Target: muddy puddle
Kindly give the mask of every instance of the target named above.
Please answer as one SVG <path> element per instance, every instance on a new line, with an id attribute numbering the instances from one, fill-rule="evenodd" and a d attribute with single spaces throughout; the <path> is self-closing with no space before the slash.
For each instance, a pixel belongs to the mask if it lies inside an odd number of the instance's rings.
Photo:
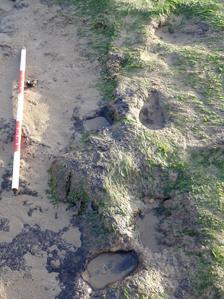
<path id="1" fill-rule="evenodd" d="M 159 221 L 158 219 L 154 214 L 152 209 L 136 221 L 136 229 L 138 233 L 138 240 L 141 245 L 147 249 L 149 249 L 154 252 L 158 251 L 157 233 L 156 228 L 157 226 L 158 228 Z"/>
<path id="2" fill-rule="evenodd" d="M 102 289 L 108 285 L 122 279 L 128 275 L 136 268 L 138 264 L 138 260 L 137 255 L 133 252 L 118 252 L 116 253 L 105 253 L 101 254 L 95 258 L 91 261 L 89 263 L 86 270 L 83 274 L 83 278 L 95 289 Z"/>
<path id="3" fill-rule="evenodd" d="M 110 127 L 110 123 L 106 120 L 106 118 L 99 116 L 100 117 L 96 117 L 91 119 L 86 119 L 83 123 L 84 129 L 87 131 L 98 130 L 104 128 Z"/>

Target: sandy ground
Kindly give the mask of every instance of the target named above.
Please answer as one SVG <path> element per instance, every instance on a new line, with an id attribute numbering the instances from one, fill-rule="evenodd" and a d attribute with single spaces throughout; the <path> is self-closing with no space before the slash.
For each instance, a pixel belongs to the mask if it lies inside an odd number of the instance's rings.
<path id="1" fill-rule="evenodd" d="M 7 0 L 0 0 L 0 97 L 1 101 L 0 112 L 0 175 L 1 180 L 0 221 L 0 262 L 1 266 L 0 275 L 0 299 L 24 299 L 63 298 L 61 294 L 61 288 L 65 288 L 58 278 L 59 271 L 49 271 L 49 269 L 59 269 L 64 257 L 77 250 L 81 245 L 81 235 L 78 229 L 70 224 L 72 212 L 66 210 L 66 206 L 53 207 L 46 195 L 46 191 L 48 187 L 48 170 L 53 158 L 64 151 L 70 140 L 73 132 L 71 119 L 75 108 L 80 113 L 79 117 L 84 116 L 97 108 L 100 97 L 95 87 L 97 76 L 97 64 L 91 64 L 80 54 L 85 50 L 86 41 L 78 37 L 77 30 L 77 20 L 66 11 L 57 6 L 43 5 L 44 1 L 34 0 L 27 1 L 28 6 L 23 6 L 24 1 L 17 1 L 18 8 L 14 7 L 14 2 Z M 21 167 L 21 193 L 15 197 L 10 190 L 10 178 L 12 167 L 12 151 L 13 113 L 16 103 L 15 91 L 19 65 L 19 52 L 24 43 L 27 49 L 27 69 L 26 78 L 39 80 L 36 88 L 27 89 L 25 93 L 24 132 L 28 137 L 23 148 Z"/>

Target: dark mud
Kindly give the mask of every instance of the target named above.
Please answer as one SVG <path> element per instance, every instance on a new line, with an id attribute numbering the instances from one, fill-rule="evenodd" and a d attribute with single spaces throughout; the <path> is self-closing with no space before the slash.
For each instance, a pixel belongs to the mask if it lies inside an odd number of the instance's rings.
<path id="1" fill-rule="evenodd" d="M 163 129 L 166 126 L 167 122 L 167 117 L 166 112 L 164 106 L 164 102 L 165 98 L 163 94 L 160 92 L 156 90 L 152 90 L 148 98 L 140 112 L 139 117 L 140 120 L 143 125 L 150 129 L 155 130 Z"/>

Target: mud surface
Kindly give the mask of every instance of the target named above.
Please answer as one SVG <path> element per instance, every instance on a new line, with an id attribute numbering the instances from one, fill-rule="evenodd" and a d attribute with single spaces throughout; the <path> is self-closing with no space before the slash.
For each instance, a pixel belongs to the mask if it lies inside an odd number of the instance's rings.
<path id="1" fill-rule="evenodd" d="M 97 64 L 91 63 L 81 55 L 85 50 L 87 41 L 80 38 L 77 33 L 78 21 L 67 9 L 52 4 L 52 2 L 35 0 L 27 1 L 17 1 L 1 0 L 0 5 L 0 62 L 2 71 L 0 75 L 0 92 L 1 98 L 0 121 L 0 193 L 1 197 L 0 206 L 0 263 L 1 267 L 0 276 L 0 298 L 11 299 L 73 298 L 74 292 L 74 280 L 76 273 L 82 265 L 82 254 L 76 255 L 77 250 L 82 246 L 81 233 L 76 224 L 70 224 L 74 213 L 64 205 L 52 206 L 46 193 L 48 187 L 48 172 L 52 159 L 60 153 L 65 152 L 72 136 L 71 121 L 73 109 L 77 108 L 81 118 L 97 108 L 100 97 L 94 86 L 97 80 Z M 26 78 L 36 83 L 27 87 L 25 91 L 24 125 L 21 166 L 21 186 L 19 194 L 15 197 L 11 191 L 12 159 L 12 144 L 14 129 L 14 118 L 16 109 L 17 81 L 18 77 L 20 49 L 24 43 L 27 49 L 27 67 Z"/>
<path id="2" fill-rule="evenodd" d="M 139 239 L 140 244 L 146 248 L 154 252 L 158 251 L 159 249 L 158 242 L 156 238 L 156 227 L 157 229 L 159 225 L 158 216 L 157 218 L 153 212 L 154 211 L 150 211 L 140 217 L 137 222 L 136 225 L 138 233 Z"/>
<path id="3" fill-rule="evenodd" d="M 210 34 L 210 27 L 208 23 L 204 21 L 192 20 L 185 18 L 181 16 L 176 16 L 167 20 L 166 24 L 160 27 L 156 30 L 156 34 L 159 38 L 165 42 L 171 43 L 174 44 L 187 45 L 195 43 L 195 42 L 200 43 L 206 42 L 206 37 L 207 39 L 209 32 Z"/>

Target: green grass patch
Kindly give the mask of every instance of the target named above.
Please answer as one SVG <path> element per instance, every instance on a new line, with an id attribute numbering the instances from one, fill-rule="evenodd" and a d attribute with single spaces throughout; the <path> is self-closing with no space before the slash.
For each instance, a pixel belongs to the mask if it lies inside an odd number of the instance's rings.
<path id="1" fill-rule="evenodd" d="M 201 298 L 211 291 L 211 299 L 224 298 L 222 291 L 217 285 L 218 278 L 217 267 L 224 273 L 224 265 L 223 248 L 220 244 L 219 236 L 224 229 L 224 152 L 222 148 L 209 143 L 214 137 L 210 131 L 211 127 L 219 128 L 223 127 L 224 95 L 224 59 L 218 37 L 212 36 L 206 40 L 208 44 L 200 42 L 186 46 L 171 41 L 167 43 L 154 37 L 148 45 L 146 38 L 148 26 L 152 20 L 160 21 L 162 16 L 169 22 L 173 15 L 180 15 L 187 20 L 192 20 L 196 23 L 202 21 L 209 23 L 211 32 L 219 34 L 224 28 L 224 13 L 223 2 L 216 0 L 166 0 L 162 1 L 126 0 L 70 0 L 76 7 L 75 13 L 85 19 L 85 24 L 82 29 L 82 34 L 87 35 L 91 42 L 90 56 L 100 58 L 102 70 L 98 86 L 105 98 L 109 100 L 114 100 L 113 93 L 121 77 L 123 82 L 127 78 L 130 86 L 138 81 L 140 87 L 149 88 L 154 79 L 168 94 L 168 106 L 172 127 L 165 131 L 159 130 L 155 132 L 146 129 L 134 120 L 127 117 L 123 121 L 133 132 L 133 138 L 129 143 L 127 148 L 118 147 L 114 151 L 114 159 L 104 185 L 107 195 L 98 205 L 109 220 L 112 214 L 117 223 L 124 221 L 124 228 L 129 225 L 131 210 L 129 199 L 138 192 L 137 200 L 151 190 L 151 195 L 156 194 L 156 189 L 160 188 L 160 192 L 168 196 L 174 194 L 188 194 L 197 209 L 199 231 L 187 230 L 181 233 L 189 236 L 200 238 L 201 246 L 205 246 L 205 250 L 197 258 L 198 271 L 195 271 L 195 298 Z M 114 51 L 125 55 L 117 75 L 111 74 L 106 63 L 108 54 Z M 82 189 L 73 190 L 69 196 L 72 203 L 83 202 L 84 210 L 88 204 L 88 197 Z M 191 144 L 183 146 L 183 136 L 189 138 L 189 134 L 199 141 L 204 140 L 203 147 L 193 148 Z M 55 198 L 55 182 L 51 180 L 50 185 L 51 195 Z M 82 136 L 81 143 L 87 143 L 90 134 Z M 144 165 L 144 171 L 139 172 L 138 164 Z M 150 59 L 144 58 L 143 51 L 147 52 Z M 173 33 L 174 29 L 170 23 L 169 34 Z M 128 298 L 129 294 L 124 292 L 123 297 Z M 112 222 L 111 227 L 116 227 L 116 223 Z M 159 187 L 157 181 L 160 172 Z M 174 173 L 177 179 L 171 179 Z"/>
<path id="2" fill-rule="evenodd" d="M 48 190 L 47 188 L 46 192 L 48 196 L 48 197 L 53 205 L 57 205 L 59 202 L 59 200 L 57 192 L 57 183 L 56 179 L 51 172 L 51 170 L 49 170 L 49 174 L 50 176 L 48 184 Z"/>
<path id="3" fill-rule="evenodd" d="M 86 191 L 82 185 L 79 185 L 78 187 L 77 185 L 75 189 L 73 185 L 73 187 L 70 191 L 67 197 L 68 202 L 71 207 L 78 206 L 79 206 L 79 213 L 82 214 L 84 213 L 87 207 L 89 202 L 90 202 L 88 193 Z"/>

